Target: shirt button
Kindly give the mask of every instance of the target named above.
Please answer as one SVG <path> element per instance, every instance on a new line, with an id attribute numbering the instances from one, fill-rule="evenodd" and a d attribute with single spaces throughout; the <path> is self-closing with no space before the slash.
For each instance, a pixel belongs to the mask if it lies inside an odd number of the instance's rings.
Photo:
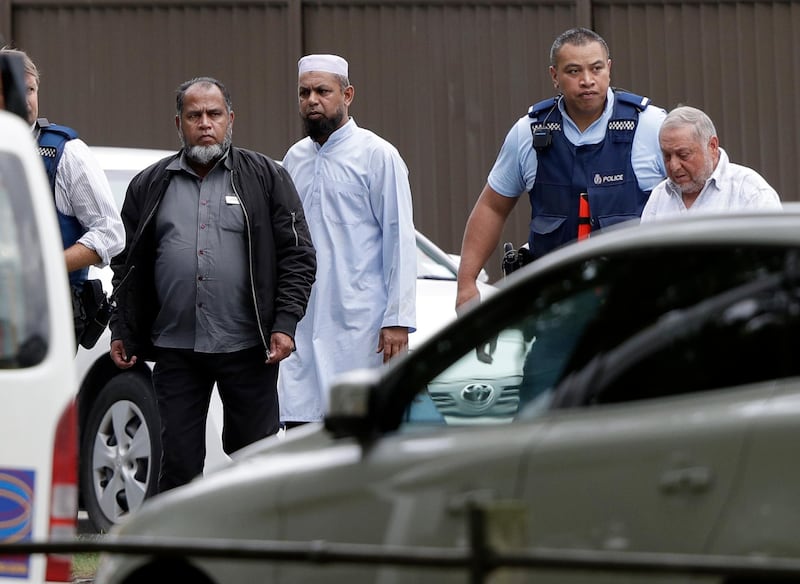
<path id="1" fill-rule="evenodd" d="M 204 277 L 203 276 L 199 276 L 198 279 L 198 281 L 203 281 L 204 279 Z"/>
<path id="2" fill-rule="evenodd" d="M 202 256 L 204 254 L 204 250 L 200 250 L 197 252 L 199 253 L 197 254 Z"/>
<path id="3" fill-rule="evenodd" d="M 200 229 L 204 229 L 206 228 L 206 224 L 201 224 L 200 227 Z"/>

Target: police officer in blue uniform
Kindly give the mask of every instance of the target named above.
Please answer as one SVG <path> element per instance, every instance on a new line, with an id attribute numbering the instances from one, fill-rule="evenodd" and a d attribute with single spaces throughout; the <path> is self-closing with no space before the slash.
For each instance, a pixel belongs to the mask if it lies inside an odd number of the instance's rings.
<path id="1" fill-rule="evenodd" d="M 613 89 L 610 84 L 611 61 L 607 44 L 601 36 L 587 28 L 573 28 L 561 34 L 551 46 L 549 70 L 557 96 L 536 103 L 509 131 L 486 184 L 467 222 L 462 245 L 458 284 L 457 308 L 479 296 L 476 281 L 478 274 L 498 245 L 504 224 L 522 193 L 528 192 L 531 204 L 531 218 L 528 244 L 534 259 L 577 238 L 579 231 L 595 231 L 616 223 L 639 217 L 653 187 L 666 177 L 658 140 L 658 130 L 667 112 L 651 104 L 648 98 Z"/>

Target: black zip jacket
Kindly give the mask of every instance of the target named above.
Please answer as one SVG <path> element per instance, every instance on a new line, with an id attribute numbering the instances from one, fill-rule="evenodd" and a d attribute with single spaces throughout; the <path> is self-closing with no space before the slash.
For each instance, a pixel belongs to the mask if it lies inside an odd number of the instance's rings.
<path id="1" fill-rule="evenodd" d="M 255 321 L 265 352 L 269 347 L 270 333 L 282 332 L 294 338 L 297 323 L 304 315 L 316 271 L 316 256 L 299 197 L 288 172 L 276 162 L 257 152 L 232 147 L 230 153 L 232 165 L 231 179 L 233 191 L 239 199 L 245 216 L 246 242 Z M 126 245 L 124 251 L 112 260 L 115 310 L 110 323 L 113 340 L 122 339 L 128 355 L 137 355 L 139 359 L 154 360 L 154 349 L 151 339 L 152 326 L 159 309 L 154 281 L 155 250 L 155 217 L 172 175 L 166 168 L 181 152 L 152 165 L 135 176 L 128 188 L 121 213 L 126 233 Z"/>

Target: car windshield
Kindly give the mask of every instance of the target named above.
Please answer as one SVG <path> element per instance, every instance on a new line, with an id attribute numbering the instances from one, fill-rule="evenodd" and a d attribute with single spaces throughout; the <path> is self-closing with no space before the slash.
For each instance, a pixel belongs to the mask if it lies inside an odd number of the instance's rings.
<path id="1" fill-rule="evenodd" d="M 457 424 L 502 423 L 535 416 L 554 408 L 591 406 L 699 392 L 800 375 L 800 362 L 792 355 L 800 327 L 800 250 L 780 247 L 748 247 L 694 249 L 646 249 L 585 260 L 542 277 L 521 282 L 481 307 L 453 336 L 452 345 L 465 347 L 446 360 L 448 366 L 430 364 L 434 374 L 407 411 L 407 424 Z M 428 347 L 429 358 L 443 360 L 442 353 Z"/>

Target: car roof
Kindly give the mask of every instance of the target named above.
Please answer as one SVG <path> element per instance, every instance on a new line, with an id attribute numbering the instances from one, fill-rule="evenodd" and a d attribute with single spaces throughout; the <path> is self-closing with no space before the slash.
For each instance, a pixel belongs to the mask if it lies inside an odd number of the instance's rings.
<path id="1" fill-rule="evenodd" d="M 175 154 L 176 150 L 141 148 L 115 147 L 106 146 L 91 146 L 91 150 L 103 169 L 137 170 L 142 170 L 151 164 L 168 156 Z"/>
<path id="2" fill-rule="evenodd" d="M 678 217 L 655 222 L 641 224 L 636 221 L 627 222 L 608 228 L 584 240 L 572 242 L 546 255 L 507 278 L 512 281 L 523 275 L 527 276 L 556 264 L 583 257 L 592 257 L 606 253 L 663 246 L 758 244 L 770 245 L 781 244 L 800 245 L 800 206 L 792 206 L 782 211 L 742 212 L 730 212 L 715 214 L 682 215 Z"/>

